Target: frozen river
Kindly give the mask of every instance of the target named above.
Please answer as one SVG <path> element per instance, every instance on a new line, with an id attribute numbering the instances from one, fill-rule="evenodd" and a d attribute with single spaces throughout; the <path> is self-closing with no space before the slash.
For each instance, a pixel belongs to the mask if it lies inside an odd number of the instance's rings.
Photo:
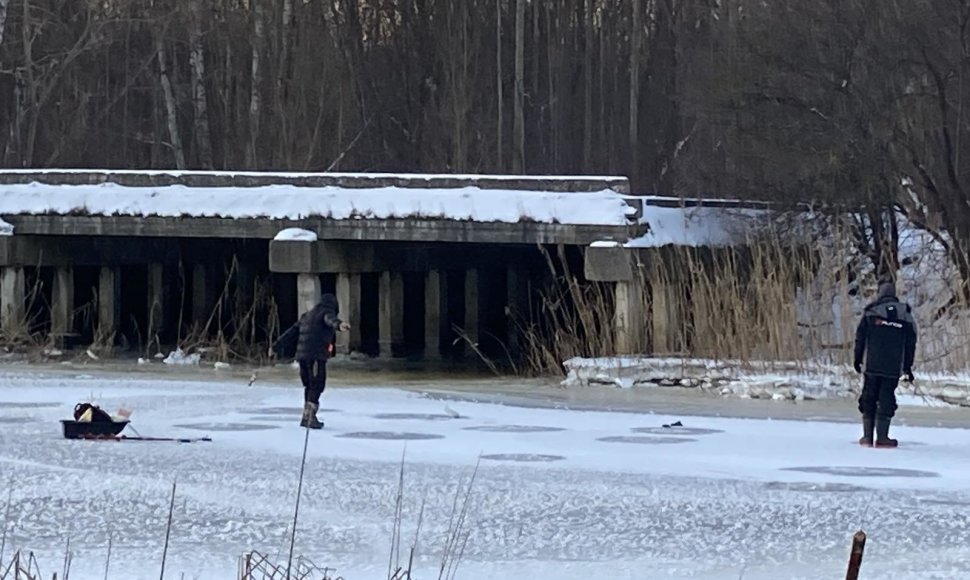
<path id="1" fill-rule="evenodd" d="M 960 424 L 962 415 L 950 409 L 901 408 L 900 419 L 918 419 L 894 430 L 904 445 L 896 450 L 862 449 L 852 443 L 859 436 L 849 402 L 805 404 L 794 414 L 783 407 L 700 398 L 668 399 L 652 405 L 625 393 L 624 405 L 591 397 L 580 410 L 555 408 L 556 399 L 529 397 L 536 404 L 508 405 L 511 399 L 473 393 L 479 387 L 440 381 L 420 388 L 376 375 L 335 383 L 324 395 L 321 415 L 326 430 L 311 433 L 295 552 L 334 569 L 347 580 L 386 578 L 402 452 L 406 461 L 401 529 L 403 553 L 412 544 L 423 503 L 415 578 L 437 578 L 456 493 L 480 461 L 469 504 L 468 539 L 456 579 L 534 578 L 577 579 L 689 578 L 711 580 L 844 577 L 851 534 L 864 527 L 869 537 L 862 577 L 905 580 L 970 578 L 970 429 L 925 426 Z M 298 427 L 302 391 L 277 382 L 174 376 L 142 369 L 130 379 L 113 372 L 10 369 L 0 371 L 0 516 L 7 531 L 7 554 L 14 547 L 39 553 L 50 574 L 61 569 L 68 538 L 73 556 L 71 579 L 103 578 L 109 536 L 112 540 L 111 577 L 127 580 L 158 578 L 172 481 L 178 482 L 166 578 L 234 578 L 239 557 L 248 550 L 286 555 L 305 431 Z M 65 441 L 58 420 L 69 417 L 75 403 L 92 399 L 111 411 L 121 406 L 134 410 L 132 425 L 145 436 L 213 437 L 211 443 Z M 441 398 L 420 390 L 455 390 L 462 393 Z M 712 416 L 724 408 L 748 418 Z M 623 413 L 593 409 L 626 406 Z M 663 428 L 679 419 L 684 428 Z"/>

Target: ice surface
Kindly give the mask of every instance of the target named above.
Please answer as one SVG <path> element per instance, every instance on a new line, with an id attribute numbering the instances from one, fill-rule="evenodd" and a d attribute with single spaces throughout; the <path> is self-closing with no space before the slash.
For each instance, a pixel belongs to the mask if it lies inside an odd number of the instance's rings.
<path id="1" fill-rule="evenodd" d="M 277 241 L 293 241 L 314 242 L 318 240 L 318 237 L 316 233 L 302 228 L 287 228 L 280 231 L 273 239 Z"/>
<path id="2" fill-rule="evenodd" d="M 606 188 L 597 192 L 572 193 L 481 189 L 476 187 L 445 189 L 421 189 L 397 187 L 380 187 L 356 189 L 278 185 L 239 188 L 225 187 L 190 187 L 179 185 L 152 187 L 128 187 L 110 183 L 95 185 L 50 185 L 36 183 L 0 186 L 0 215 L 60 213 L 105 216 L 140 216 L 302 219 L 310 217 L 337 219 L 380 219 L 403 218 L 460 220 L 515 223 L 526 221 L 583 225 L 628 225 L 627 205 L 622 196 Z"/>
<path id="3" fill-rule="evenodd" d="M 734 580 L 743 571 L 745 580 L 838 578 L 845 571 L 850 535 L 862 526 L 869 534 L 863 576 L 899 580 L 958 578 L 970 576 L 970 493 L 970 430 L 896 427 L 904 447 L 890 451 L 859 448 L 857 426 L 845 424 L 536 409 L 451 401 L 461 420 L 385 419 L 374 415 L 441 415 L 442 401 L 386 387 L 345 388 L 333 383 L 324 395 L 326 429 L 311 434 L 296 550 L 349 579 L 386 577 L 400 459 L 406 450 L 402 552 L 410 546 L 422 502 L 426 502 L 417 557 L 419 578 L 436 578 L 455 494 L 483 454 L 474 486 L 468 525 L 471 533 L 457 578 L 471 580 L 502 578 Z M 49 571 L 60 569 L 66 540 L 71 537 L 72 579 L 102 578 L 109 534 L 112 538 L 112 578 L 157 579 L 172 479 L 179 484 L 166 572 L 172 577 L 234 578 L 238 555 L 249 549 L 285 555 L 304 434 L 297 424 L 302 393 L 294 372 L 292 389 L 261 383 L 246 389 L 245 379 L 213 381 L 8 372 L 0 377 L 0 419 L 17 419 L 0 428 L 0 486 L 11 493 L 8 545 L 37 551 Z M 266 409 L 279 409 L 277 429 L 212 431 L 213 442 L 195 444 L 86 442 L 62 440 L 57 420 L 68 416 L 75 403 L 93 397 L 102 407 L 133 409 L 133 426 L 144 436 L 202 436 L 199 425 L 265 425 Z M 677 445 L 628 444 L 600 438 L 638 437 L 636 429 L 655 428 L 680 420 L 685 428 L 718 430 Z M 359 432 L 409 432 L 440 436 L 429 440 L 357 439 L 340 436 Z M 502 432 L 497 426 L 540 425 L 560 431 Z M 0 494 L 0 515 L 6 510 L 7 492 Z"/>

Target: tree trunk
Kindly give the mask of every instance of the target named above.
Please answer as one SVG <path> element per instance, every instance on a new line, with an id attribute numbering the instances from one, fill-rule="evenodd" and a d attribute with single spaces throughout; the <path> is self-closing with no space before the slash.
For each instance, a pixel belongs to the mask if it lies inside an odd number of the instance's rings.
<path id="1" fill-rule="evenodd" d="M 526 0 L 516 0 L 515 40 L 514 119 L 514 146 L 513 171 L 518 174 L 525 173 L 525 135 L 523 106 L 524 96 L 524 66 L 525 16 Z"/>
<path id="2" fill-rule="evenodd" d="M 176 103 L 167 66 L 167 56 L 163 39 L 160 32 L 156 36 L 156 48 L 160 79 L 166 109 L 168 130 L 177 169 L 185 169 L 186 165 L 184 151 L 178 126 Z"/>
<path id="3" fill-rule="evenodd" d="M 631 46 L 630 61 L 629 119 L 630 175 L 633 176 L 640 175 L 638 149 L 639 151 L 639 102 L 640 84 L 639 79 L 640 73 L 642 21 L 642 0 L 633 0 L 632 28 L 630 39 Z"/>
<path id="4" fill-rule="evenodd" d="M 7 7 L 9 3 L 9 0 L 0 0 L 0 45 L 2 45 L 4 36 L 5 25 L 7 16 Z"/>
<path id="5" fill-rule="evenodd" d="M 502 54 L 502 16 L 501 12 L 502 0 L 496 0 L 496 88 L 497 110 L 496 139 L 496 160 L 497 158 L 496 170 L 500 173 L 504 171 L 504 155 L 503 122 L 504 118 L 503 109 L 503 77 Z"/>
<path id="6" fill-rule="evenodd" d="M 250 93 L 249 118 L 250 139 L 247 154 L 247 166 L 251 169 L 257 169 L 258 159 L 257 144 L 260 133 L 260 119 L 261 105 L 260 90 L 262 83 L 262 70 L 261 55 L 264 44 L 263 0 L 253 0 L 252 5 L 253 10 L 254 34 L 252 41 L 251 78 Z"/>
<path id="7" fill-rule="evenodd" d="M 24 62 L 24 74 L 22 78 L 24 85 L 22 103 L 19 116 L 21 121 L 18 125 L 21 133 L 26 125 L 26 135 L 20 135 L 20 161 L 22 167 L 31 167 L 33 163 L 33 155 L 35 130 L 38 117 L 38 111 L 36 111 L 36 94 L 37 90 L 33 59 L 33 38 L 31 32 L 30 5 L 29 0 L 23 0 L 23 18 L 22 27 Z"/>
<path id="8" fill-rule="evenodd" d="M 276 92 L 276 107 L 278 116 L 279 136 L 279 153 L 284 156 L 286 168 L 292 169 L 293 161 L 291 157 L 292 146 L 289 135 L 288 111 L 290 68 L 290 55 L 291 31 L 293 20 L 293 0 L 283 0 L 282 4 L 281 25 L 279 37 L 279 59 L 277 65 Z"/>
<path id="9" fill-rule="evenodd" d="M 594 0 L 585 0 L 584 5 L 585 26 L 584 39 L 584 112 L 583 161 L 582 168 L 583 172 L 589 172 L 591 167 L 593 129 L 592 113 L 593 59 L 594 30 L 593 7 Z"/>
<path id="10" fill-rule="evenodd" d="M 199 161 L 202 169 L 213 169 L 213 157 L 207 108 L 207 94 L 205 82 L 205 55 L 201 32 L 202 11 L 199 0 L 193 0 L 191 7 L 189 29 L 191 78 L 193 103 L 195 116 L 195 133 L 199 154 Z"/>

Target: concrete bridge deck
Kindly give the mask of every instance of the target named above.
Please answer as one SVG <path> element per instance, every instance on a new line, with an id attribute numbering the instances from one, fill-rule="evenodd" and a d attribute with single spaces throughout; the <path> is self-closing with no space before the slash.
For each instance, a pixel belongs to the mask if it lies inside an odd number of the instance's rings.
<path id="1" fill-rule="evenodd" d="M 12 226 L 13 235 L 0 236 L 0 331 L 8 339 L 23 335 L 48 336 L 55 342 L 70 337 L 136 345 L 174 343 L 201 326 L 223 334 L 239 333 L 238 312 L 247 313 L 250 337 L 266 341 L 315 301 L 321 291 L 335 292 L 355 329 L 339 343 L 340 351 L 389 356 L 420 354 L 428 358 L 459 356 L 466 342 L 503 355 L 521 349 L 521 331 L 553 276 L 543 257 L 543 248 L 560 247 L 581 272 L 583 249 L 594 241 L 611 240 L 622 244 L 647 232 L 649 226 L 641 220 L 642 200 L 629 195 L 628 180 L 620 177 L 344 174 L 166 171 L 59 170 L 0 170 L 0 218 Z M 286 228 L 309 229 L 316 241 L 273 240 Z"/>

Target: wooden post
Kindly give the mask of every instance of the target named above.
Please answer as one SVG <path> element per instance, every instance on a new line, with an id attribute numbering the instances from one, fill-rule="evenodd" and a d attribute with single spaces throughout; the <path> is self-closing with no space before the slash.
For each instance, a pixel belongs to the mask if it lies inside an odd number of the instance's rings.
<path id="1" fill-rule="evenodd" d="M 864 531 L 860 530 L 854 534 L 846 578 L 846 580 L 858 580 L 861 566 L 863 558 L 865 545 L 867 536 Z"/>

